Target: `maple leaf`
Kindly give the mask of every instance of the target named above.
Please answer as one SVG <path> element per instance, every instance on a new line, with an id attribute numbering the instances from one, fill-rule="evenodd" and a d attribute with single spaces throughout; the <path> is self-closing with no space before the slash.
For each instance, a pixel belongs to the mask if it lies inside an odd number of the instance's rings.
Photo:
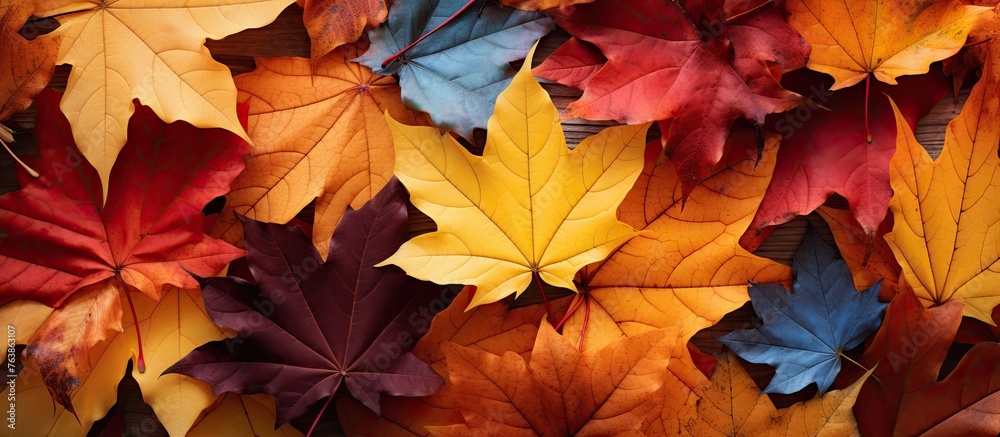
<path id="1" fill-rule="evenodd" d="M 301 58 L 256 59 L 257 70 L 235 77 L 241 99 L 249 103 L 248 133 L 255 143 L 245 171 L 234 181 L 224 209 L 213 234 L 235 244 L 242 242 L 242 233 L 236 214 L 271 223 L 286 223 L 316 198 L 313 243 L 325 259 L 334 229 L 348 206 L 357 209 L 379 192 L 392 175 L 394 159 L 392 139 L 383 111 L 389 111 L 393 116 L 410 124 L 429 124 L 425 116 L 405 110 L 399 95 L 399 88 L 391 77 L 372 74 L 369 68 L 347 61 L 355 52 L 346 46 L 311 66 L 309 60 Z"/>
<path id="2" fill-rule="evenodd" d="M 828 390 L 840 370 L 845 351 L 855 348 L 878 329 L 886 304 L 878 302 L 880 281 L 860 292 L 854 288 L 847 264 L 837 258 L 834 249 L 826 244 L 815 230 L 810 230 L 795 255 L 792 264 L 795 277 L 794 293 L 779 284 L 756 284 L 750 288 L 751 303 L 762 324 L 752 329 L 736 330 L 718 339 L 742 358 L 755 363 L 765 363 L 776 367 L 776 374 L 762 393 L 794 393 L 816 382 L 820 397 Z"/>
<path id="3" fill-rule="evenodd" d="M 107 201 L 112 167 L 129 136 L 126 128 L 135 108 L 132 100 L 136 98 L 166 122 L 185 121 L 202 128 L 217 127 L 228 130 L 249 141 L 237 115 L 236 92 L 229 69 L 214 60 L 204 44 L 206 38 L 219 39 L 246 29 L 269 24 L 292 0 L 180 0 L 158 1 L 136 0 L 38 0 L 35 12 L 38 17 L 55 17 L 61 25 L 51 34 L 62 39 L 56 63 L 73 65 L 60 107 L 73 126 L 73 137 L 82 154 L 96 170 L 103 188 L 101 201 Z"/>
<path id="4" fill-rule="evenodd" d="M 836 92 L 826 91 L 831 82 L 823 75 L 803 70 L 784 75 L 782 83 L 790 89 L 806 94 L 830 110 L 802 107 L 777 117 L 772 128 L 783 137 L 772 181 L 750 228 L 750 234 L 757 233 L 756 244 L 746 244 L 751 247 L 760 243 L 765 228 L 786 223 L 798 215 L 807 215 L 821 205 L 830 195 L 837 193 L 846 198 L 852 212 L 867 234 L 873 236 L 885 215 L 892 192 L 889 185 L 889 163 L 896 146 L 896 126 L 894 114 L 887 99 L 880 97 L 884 93 L 899 101 L 907 125 L 912 128 L 948 93 L 947 79 L 938 71 L 921 76 L 901 79 L 897 88 L 877 83 L 870 88 L 873 95 L 880 96 L 871 103 L 869 114 L 871 141 L 867 139 L 865 132 L 857 127 L 864 119 L 857 109 L 864 103 L 868 90 L 856 87 Z"/>
<path id="5" fill-rule="evenodd" d="M 366 28 L 373 28 L 385 21 L 388 15 L 387 0 L 296 0 L 303 9 L 303 22 L 308 32 L 311 44 L 311 52 L 310 57 L 314 64 L 319 64 L 325 56 L 341 45 L 358 40 Z"/>
<path id="6" fill-rule="evenodd" d="M 874 370 L 875 377 L 862 388 L 854 409 L 860 428 L 865 435 L 996 435 L 1000 430 L 1000 350 L 1000 343 L 981 343 L 968 350 L 951 373 L 939 381 L 939 374 L 960 323 L 963 304 L 956 300 L 925 310 L 905 280 L 898 294 L 889 305 L 882 326 L 860 360 L 866 366 L 879 365 Z"/>
<path id="7" fill-rule="evenodd" d="M 199 130 L 185 123 L 165 124 L 148 108 L 139 108 L 129 127 L 131 137 L 111 175 L 110 193 L 115 195 L 103 207 L 98 175 L 82 158 L 70 138 L 68 121 L 57 109 L 60 94 L 46 89 L 37 98 L 39 157 L 34 165 L 44 175 L 36 180 L 20 174 L 23 189 L 0 196 L 0 232 L 9 235 L 0 248 L 0 305 L 16 299 L 28 299 L 58 308 L 35 335 L 29 347 L 55 399 L 73 412 L 68 394 L 90 370 L 90 348 L 116 331 L 122 332 L 120 296 L 128 290 L 138 291 L 157 302 L 171 285 L 193 289 L 197 284 L 186 271 L 204 275 L 215 274 L 244 251 L 204 235 L 201 209 L 210 200 L 228 191 L 230 182 L 242 168 L 247 143 L 224 130 Z M 137 369 L 145 366 L 140 351 Z M 163 153 L 167 147 L 179 153 Z"/>
<path id="8" fill-rule="evenodd" d="M 838 247 L 840 254 L 849 267 L 856 288 L 864 289 L 881 280 L 879 299 L 885 302 L 889 301 L 897 294 L 900 269 L 892 251 L 883 238 L 893 228 L 893 215 L 887 211 L 885 218 L 878 227 L 874 236 L 870 236 L 854 218 L 849 210 L 842 210 L 824 206 L 815 211 L 829 226 Z"/>
<path id="9" fill-rule="evenodd" d="M 685 5 L 688 15 L 675 2 L 636 0 L 601 0 L 550 13 L 558 24 L 577 39 L 591 43 L 601 50 L 607 62 L 583 84 L 579 84 L 578 73 L 566 68 L 565 56 L 536 68 L 538 76 L 569 85 L 582 85 L 583 95 L 567 107 L 565 117 L 579 117 L 594 120 L 613 120 L 628 124 L 670 119 L 663 130 L 667 153 L 680 174 L 685 194 L 690 193 L 721 158 L 731 125 L 735 120 L 743 118 L 760 125 L 767 114 L 791 109 L 804 101 L 802 96 L 784 89 L 779 85 L 780 72 L 804 67 L 810 49 L 808 44 L 785 21 L 780 10 L 773 8 L 732 11 L 743 3 L 715 1 L 695 2 Z M 577 62 L 588 66 L 593 64 L 593 51 L 563 51 L 560 55 L 587 54 Z"/>
<path id="10" fill-rule="evenodd" d="M 34 96 L 44 88 L 49 81 L 54 70 L 59 39 L 50 35 L 41 35 L 30 42 L 18 33 L 20 28 L 31 15 L 35 5 L 34 0 L 0 0 L 0 121 L 7 119 L 15 112 L 23 110 L 30 105 Z"/>
<path id="11" fill-rule="evenodd" d="M 100 341 L 91 348 L 85 358 L 94 371 L 79 375 L 77 389 L 69 395 L 76 407 L 73 413 L 53 401 L 57 399 L 50 394 L 36 360 L 30 357 L 24 360 L 18 359 L 24 366 L 17 375 L 14 384 L 18 416 L 15 430 L 7 430 L 9 435 L 42 436 L 85 436 L 95 421 L 105 416 L 115 402 L 116 387 L 125 372 L 124 363 L 131 358 L 131 351 L 125 351 L 120 342 Z M 9 394 L 10 386 L 6 386 L 1 393 L 5 400 Z M 104 366 L 104 360 L 110 364 Z"/>
<path id="12" fill-rule="evenodd" d="M 118 309 L 116 316 L 123 329 L 121 333 L 115 332 L 88 350 L 87 365 L 93 371 L 79 376 L 78 388 L 69 395 L 73 409 L 69 410 L 57 404 L 53 409 L 53 399 L 45 388 L 35 357 L 29 358 L 15 383 L 18 410 L 32 413 L 19 415 L 15 435 L 50 436 L 86 435 L 94 422 L 104 417 L 116 401 L 115 390 L 129 360 L 135 360 L 139 353 L 134 322 L 138 321 L 143 340 L 147 365 L 144 372 L 134 366 L 132 376 L 137 382 L 145 400 L 171 435 L 185 435 L 202 412 L 215 401 L 210 390 L 205 384 L 180 374 L 160 377 L 160 372 L 202 343 L 223 338 L 223 334 L 205 314 L 200 295 L 196 290 L 180 290 L 173 287 L 157 302 L 138 292 L 130 291 L 128 297 L 111 287 L 74 295 L 69 302 L 112 300 Z M 99 322 L 89 318 L 84 304 L 68 304 L 55 310 L 45 323 L 61 322 L 62 329 L 49 332 L 54 336 L 72 336 L 78 328 Z M 32 322 L 23 318 L 7 323 L 15 323 L 18 331 L 32 329 Z M 0 308 L 0 313 L 19 303 L 15 302 Z M 133 308 L 123 313 L 121 308 L 130 308 L 128 301 L 135 302 Z M 37 319 L 33 326 L 44 326 L 43 321 Z"/>
<path id="13" fill-rule="evenodd" d="M 808 68 L 831 75 L 835 81 L 831 89 L 835 90 L 851 86 L 874 75 L 877 80 L 895 85 L 897 76 L 927 73 L 931 63 L 949 57 L 960 50 L 966 39 L 976 15 L 990 8 L 963 5 L 960 0 L 919 0 L 904 2 L 865 0 L 789 0 L 785 5 L 789 15 L 788 22 L 800 32 L 815 49 L 809 57 Z"/>
<path id="14" fill-rule="evenodd" d="M 660 151 L 658 140 L 647 145 L 645 168 L 620 208 L 620 219 L 643 232 L 612 253 L 605 261 L 588 266 L 582 271 L 579 279 L 584 308 L 573 313 L 563 325 L 563 335 L 581 337 L 584 348 L 600 347 L 617 338 L 680 324 L 680 338 L 669 368 L 682 386 L 693 387 L 707 379 L 695 364 L 686 345 L 695 333 L 716 323 L 726 314 L 739 308 L 749 299 L 747 281 L 776 282 L 791 280 L 789 267 L 751 254 L 739 246 L 737 241 L 748 225 L 770 180 L 777 147 L 777 136 L 769 136 L 759 162 L 754 134 L 742 130 L 731 137 L 726 156 L 713 170 L 714 174 L 693 190 L 684 206 L 681 183 L 672 165 L 654 165 Z"/>
<path id="15" fill-rule="evenodd" d="M 429 113 L 435 124 L 470 139 L 474 128 L 484 128 L 499 94 L 508 86 L 514 73 L 507 63 L 523 58 L 535 42 L 554 28 L 552 21 L 540 13 L 526 12 L 494 5 L 466 9 L 436 33 L 432 30 L 464 6 L 467 0 L 414 0 L 393 2 L 387 22 L 369 33 L 372 47 L 356 61 L 383 75 L 399 75 L 403 100 L 409 108 Z M 404 53 L 404 48 L 428 33 L 427 38 Z M 386 65 L 382 62 L 400 52 L 402 56 Z"/>
<path id="16" fill-rule="evenodd" d="M 726 354 L 720 361 L 711 381 L 704 383 L 697 388 L 701 396 L 696 403 L 675 403 L 679 399 L 666 398 L 651 411 L 650 424 L 644 431 L 649 435 L 671 435 L 786 436 L 790 435 L 829 436 L 856 435 L 858 431 L 852 410 L 863 384 L 871 373 L 866 374 L 846 389 L 830 391 L 824 396 L 797 403 L 779 412 L 768 397 L 760 393 L 754 382 L 731 354 Z"/>
<path id="17" fill-rule="evenodd" d="M 521 355 L 528 362 L 533 349 L 540 322 L 546 315 L 546 310 L 541 304 L 515 308 L 508 302 L 499 302 L 478 306 L 467 310 L 475 292 L 474 287 L 468 286 L 459 293 L 445 310 L 438 313 L 432 320 L 428 317 L 420 323 L 430 323 L 429 329 L 413 348 L 413 354 L 430 365 L 445 380 L 445 384 L 434 394 L 420 398 L 383 398 L 380 417 L 349 397 L 340 397 L 337 401 L 338 416 L 348 435 L 428 435 L 428 426 L 443 426 L 463 424 L 464 420 L 456 405 L 442 344 L 452 344 L 497 355 L 509 352 Z M 554 315 L 565 310 L 569 299 L 558 299 L 551 304 Z"/>
<path id="18" fill-rule="evenodd" d="M 607 61 L 599 48 L 591 43 L 571 37 L 546 58 L 543 63 L 533 70 L 535 75 L 554 80 L 561 84 L 579 89 L 585 89 L 590 80 L 597 74 Z"/>
<path id="19" fill-rule="evenodd" d="M 902 275 L 925 305 L 932 306 L 958 299 L 965 300 L 964 314 L 992 325 L 991 312 L 1000 302 L 1000 294 L 990 284 L 1000 279 L 1000 229 L 991 218 L 1000 205 L 1000 162 L 996 150 L 1000 137 L 1000 110 L 994 102 L 1000 98 L 1000 75 L 993 73 L 989 63 L 984 68 L 983 79 L 976 84 L 960 114 L 947 125 L 943 149 L 937 160 L 932 161 L 927 152 L 917 141 L 894 103 L 897 122 L 897 147 L 890 164 L 890 180 L 894 193 L 889 207 L 895 217 L 893 229 L 885 238 L 902 268 Z M 1000 58 L 1000 50 L 994 48 L 991 63 Z"/>
<path id="20" fill-rule="evenodd" d="M 635 234 L 634 229 L 616 219 L 615 210 L 638 175 L 642 165 L 643 143 L 648 125 L 612 127 L 586 139 L 572 152 L 567 148 L 555 105 L 535 79 L 530 74 L 531 52 L 521 70 L 498 99 L 494 115 L 490 118 L 483 158 L 473 156 L 449 135 L 439 135 L 436 128 L 405 126 L 390 119 L 397 156 L 395 174 L 409 190 L 412 204 L 437 222 L 438 231 L 412 238 L 382 264 L 397 264 L 414 277 L 441 283 L 461 283 L 479 287 L 469 307 L 495 302 L 511 294 L 520 295 L 535 275 L 549 284 L 576 291 L 572 279 L 579 267 L 600 260 Z"/>
<path id="21" fill-rule="evenodd" d="M 662 385 L 667 375 L 667 364 L 677 336 L 676 329 L 667 328 L 617 340 L 601 348 L 579 352 L 572 340 L 560 336 L 546 321 L 542 321 L 529 362 L 516 353 L 508 352 L 500 356 L 452 344 L 443 344 L 454 398 L 467 423 L 445 427 L 428 427 L 433 435 L 538 435 L 542 436 L 591 435 L 617 435 L 630 429 L 634 431 L 643 424 L 641 417 L 633 410 L 649 400 L 649 396 Z"/>
<path id="22" fill-rule="evenodd" d="M 301 415 L 312 403 L 332 396 L 343 383 L 350 394 L 378 413 L 380 394 L 415 396 L 431 395 L 443 382 L 431 368 L 401 347 L 402 338 L 414 338 L 406 318 L 437 297 L 434 285 L 411 279 L 395 268 L 372 268 L 375 263 L 392 253 L 407 236 L 407 209 L 403 187 L 394 181 L 360 210 L 347 212 L 330 241 L 330 260 L 323 262 L 302 229 L 291 226 L 267 224 L 246 219 L 244 225 L 248 260 L 256 285 L 234 277 L 201 279 L 207 310 L 218 325 L 241 332 L 237 344 L 223 341 L 204 344 L 165 372 L 186 374 L 209 383 L 216 395 L 225 392 L 248 394 L 265 392 L 276 397 L 279 424 Z"/>

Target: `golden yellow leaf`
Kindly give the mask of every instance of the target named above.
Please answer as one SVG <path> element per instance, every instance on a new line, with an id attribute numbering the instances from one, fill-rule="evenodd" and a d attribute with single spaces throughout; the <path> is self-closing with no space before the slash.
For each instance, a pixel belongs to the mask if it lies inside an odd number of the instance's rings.
<path id="1" fill-rule="evenodd" d="M 130 355 L 120 340 L 99 342 L 91 349 L 90 364 L 94 371 L 82 376 L 79 387 L 71 396 L 76 412 L 76 417 L 53 400 L 46 387 L 34 359 L 28 359 L 15 380 L 16 429 L 6 428 L 8 436 L 42 437 L 60 437 L 85 436 L 95 421 L 102 419 L 116 402 L 117 386 L 126 369 L 125 362 Z M 0 395 L 6 400 L 10 387 L 6 387 Z"/>
<path id="2" fill-rule="evenodd" d="M 411 239 L 381 265 L 396 264 L 416 278 L 442 283 L 476 285 L 478 289 L 470 307 L 498 301 L 509 294 L 521 294 L 535 274 L 551 285 L 576 290 L 572 277 L 582 266 L 604 259 L 607 254 L 636 234 L 632 227 L 617 220 L 615 211 L 641 170 L 647 126 L 614 126 L 586 139 L 572 152 L 567 148 L 555 105 L 530 73 L 531 52 L 508 88 L 499 95 L 494 113 L 488 121 L 487 140 L 482 158 L 470 154 L 449 135 L 440 135 L 435 128 L 405 126 L 389 119 L 396 150 L 395 173 L 409 191 L 413 204 L 437 223 L 437 231 Z"/>
<path id="3" fill-rule="evenodd" d="M 6 321 L 7 325 L 13 327 L 15 331 L 15 342 L 18 344 L 26 344 L 45 320 L 52 313 L 54 309 L 38 302 L 27 300 L 15 300 L 0 307 L 0 320 Z"/>
<path id="4" fill-rule="evenodd" d="M 872 74 L 883 83 L 895 84 L 897 76 L 927 73 L 930 63 L 949 57 L 961 49 L 977 14 L 990 8 L 964 5 L 960 0 L 928 0 L 898 1 L 864 0 L 789 0 L 786 4 L 790 22 L 813 47 L 807 65 L 809 69 L 829 74 L 835 79 L 833 90 L 844 88 L 855 84 Z"/>
<path id="5" fill-rule="evenodd" d="M 333 231 L 348 206 L 357 209 L 379 192 L 392 175 L 394 159 L 392 140 L 383 111 L 389 111 L 392 116 L 409 124 L 429 124 L 426 116 L 406 110 L 401 100 L 399 86 L 391 77 L 373 74 L 369 68 L 348 60 L 357 55 L 353 49 L 346 47 L 325 57 L 312 69 L 310 59 L 299 58 L 256 59 L 258 69 L 235 78 L 241 101 L 249 101 L 248 132 L 254 143 L 246 168 L 233 183 L 226 207 L 212 233 L 239 247 L 243 232 L 235 214 L 241 214 L 260 221 L 285 223 L 316 198 L 313 243 L 322 256 L 326 257 Z"/>
<path id="6" fill-rule="evenodd" d="M 216 405 L 208 413 L 186 436 L 191 437 L 247 436 L 262 437 L 293 437 L 303 435 L 288 423 L 274 430 L 276 411 L 274 398 L 266 394 L 244 395 L 239 395 L 232 393 L 226 393 L 219 397 Z"/>
<path id="7" fill-rule="evenodd" d="M 57 18 L 61 24 L 52 34 L 62 39 L 56 63 L 73 65 L 60 107 L 72 125 L 74 139 L 81 152 L 97 171 L 103 184 L 103 197 L 107 198 L 108 180 L 112 166 L 126 141 L 128 121 L 135 109 L 132 100 L 136 98 L 168 123 L 183 119 L 197 127 L 220 127 L 249 140 L 237 117 L 236 92 L 229 69 L 214 60 L 204 44 L 206 38 L 219 39 L 246 29 L 269 24 L 292 0 L 38 0 L 35 16 Z"/>
<path id="8" fill-rule="evenodd" d="M 225 335 L 206 314 L 200 291 L 196 290 L 181 290 L 175 287 L 158 303 L 133 292 L 133 300 L 141 334 L 145 368 L 143 373 L 134 365 L 132 375 L 142 391 L 144 401 L 152 407 L 158 419 L 172 436 L 184 436 L 205 408 L 211 405 L 215 399 L 208 385 L 195 379 L 177 374 L 161 375 L 165 369 L 185 356 L 195 348 L 210 341 L 223 339 Z M 123 320 L 125 343 L 130 350 L 132 358 L 138 355 L 136 332 L 129 314 Z"/>
<path id="9" fill-rule="evenodd" d="M 902 269 L 902 275 L 925 306 L 935 306 L 961 298 L 965 303 L 963 314 L 993 325 L 992 309 L 1000 303 L 1000 293 L 996 286 L 1000 278 L 1000 191 L 1000 161 L 997 150 L 1000 137 L 1000 70 L 995 64 L 1000 58 L 1000 50 L 994 45 L 980 81 L 975 85 L 960 114 L 947 125 L 943 150 L 937 160 L 932 161 L 926 150 L 921 146 L 893 103 L 897 122 L 897 148 L 890 163 L 890 180 L 894 193 L 890 206 L 894 219 L 893 231 L 884 236 Z"/>
<path id="10" fill-rule="evenodd" d="M 698 394 L 696 402 L 686 402 L 682 399 L 667 397 L 651 411 L 647 419 L 650 426 L 645 430 L 647 435 L 742 436 L 762 437 L 771 436 L 839 436 L 859 435 L 852 408 L 863 384 L 871 372 L 866 374 L 846 389 L 830 391 L 821 398 L 813 398 L 778 411 L 767 395 L 762 395 L 754 382 L 730 353 L 721 359 L 711 381 L 699 385 L 696 389 Z"/>
<path id="11" fill-rule="evenodd" d="M 107 314 L 113 312 L 105 309 L 91 311 L 91 307 L 117 306 L 119 332 L 109 331 L 112 335 L 90 348 L 89 361 L 77 364 L 91 369 L 75 373 L 80 375 L 80 386 L 68 396 L 80 421 L 52 399 L 42 381 L 35 357 L 31 357 L 16 382 L 17 407 L 32 414 L 18 414 L 18 435 L 85 435 L 94 422 L 104 417 L 115 402 L 118 384 L 130 359 L 137 364 L 138 355 L 137 341 L 131 310 L 121 310 L 129 307 L 127 296 L 106 285 L 90 292 L 75 294 L 68 303 L 56 310 L 46 323 L 59 321 L 64 328 L 49 334 L 55 336 L 86 335 L 85 331 L 96 324 L 86 319 L 90 313 Z M 223 334 L 205 313 L 199 291 L 172 289 L 157 303 L 137 291 L 130 294 L 142 334 L 145 369 L 141 372 L 138 364 L 133 366 L 133 376 L 139 384 L 144 400 L 152 407 L 158 418 L 171 435 L 184 436 L 205 409 L 215 401 L 210 388 L 200 381 L 177 374 L 161 375 L 162 371 L 205 342 L 224 338 Z M 66 344 L 74 344 L 73 339 L 66 339 Z M 19 422 L 25 418 L 24 426 Z"/>

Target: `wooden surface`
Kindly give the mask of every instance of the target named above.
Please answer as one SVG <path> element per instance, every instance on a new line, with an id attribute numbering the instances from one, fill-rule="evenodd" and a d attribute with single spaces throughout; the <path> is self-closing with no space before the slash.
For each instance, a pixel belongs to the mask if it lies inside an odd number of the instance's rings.
<path id="1" fill-rule="evenodd" d="M 309 56 L 309 40 L 301 22 L 302 9 L 292 4 L 274 23 L 264 28 L 249 30 L 219 41 L 209 41 L 208 46 L 216 59 L 228 65 L 235 74 L 251 71 L 254 67 L 253 57 Z M 814 215 L 809 217 L 800 217 L 785 225 L 778 227 L 756 253 L 789 265 L 793 255 L 810 223 L 818 228 L 830 244 L 834 244 L 825 223 Z M 137 385 L 127 376 L 120 392 L 120 399 L 125 400 L 112 411 L 124 418 L 126 435 L 166 435 L 161 426 L 150 420 L 151 410 L 141 402 Z M 945 126 L 956 115 L 968 93 L 967 87 L 957 101 L 950 95 L 937 105 L 932 112 L 919 123 L 916 134 L 918 139 L 935 157 L 942 146 Z M 723 345 L 714 339 L 735 329 L 752 327 L 757 323 L 749 303 L 741 309 L 728 315 L 720 323 L 697 334 L 693 341 L 700 349 L 709 354 L 720 355 Z M 18 129 L 13 150 L 19 155 L 32 153 L 36 147 L 30 133 L 35 124 L 33 108 L 12 116 L 13 126 Z M 563 124 L 567 140 L 571 145 L 613 123 L 572 119 Z M 578 90 L 546 82 L 544 86 L 561 110 L 581 95 Z M 0 194 L 18 188 L 14 176 L 14 162 L 5 154 L 0 154 Z M 543 60 L 569 36 L 565 32 L 558 30 L 541 41 L 535 60 L 536 65 Z M 768 367 L 744 363 L 762 388 L 774 372 Z M 813 396 L 815 389 L 807 389 L 799 394 L 772 396 L 779 407 Z M 324 416 L 320 428 L 322 435 L 336 434 L 338 428 L 334 412 L 331 408 Z M 434 225 L 424 216 L 413 218 L 411 228 L 416 233 L 432 230 Z M 64 87 L 69 70 L 67 66 L 60 66 L 51 85 L 60 90 Z M 315 408 L 293 423 L 301 429 L 307 429 L 315 414 Z M 483 145 L 484 132 L 478 131 L 476 138 L 479 147 Z M 95 426 L 95 434 L 106 426 L 103 422 Z M 112 434 L 117 433 L 118 427 L 108 426 Z M 842 200 L 833 202 L 843 206 Z M 941 68 L 937 63 L 931 68 Z"/>

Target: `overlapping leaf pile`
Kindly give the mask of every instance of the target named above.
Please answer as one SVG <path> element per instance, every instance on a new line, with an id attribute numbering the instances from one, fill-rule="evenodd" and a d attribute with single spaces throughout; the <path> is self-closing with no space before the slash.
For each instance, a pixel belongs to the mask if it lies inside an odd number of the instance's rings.
<path id="1" fill-rule="evenodd" d="M 0 195 L 0 317 L 8 326 L 7 381 L 8 435 L 76 435 L 147 432 L 129 428 L 116 389 L 128 370 L 159 423 L 171 436 L 326 434 L 392 436 L 931 435 L 996 436 L 1000 429 L 1000 42 L 993 42 L 1000 16 L 987 1 L 789 0 L 779 4 L 746 0 L 300 0 L 302 31 L 309 34 L 311 57 L 255 58 L 256 70 L 234 77 L 204 43 L 272 22 L 293 0 L 0 0 L 0 123 L 34 104 L 36 153 L 18 159 L 17 188 Z M 937 160 L 915 139 L 914 128 L 949 92 L 965 93 L 974 73 L 979 78 L 948 125 Z M 803 214 L 811 222 L 789 266 L 763 256 L 773 230 Z M 559 122 L 572 118 L 618 122 L 574 145 Z M 736 310 L 758 319 L 715 340 L 692 340 Z M 556 105 L 536 75 L 582 91 L 562 112 Z M 70 66 L 64 94 L 47 88 L 57 63 Z M 751 379 L 738 358 L 774 369 L 774 377 Z M 419 236 L 410 231 L 417 210 L 437 227 Z M 797 402 L 778 409 L 768 393 L 792 394 Z M 13 131 L 0 124 L 0 142 L 6 149 Z"/>

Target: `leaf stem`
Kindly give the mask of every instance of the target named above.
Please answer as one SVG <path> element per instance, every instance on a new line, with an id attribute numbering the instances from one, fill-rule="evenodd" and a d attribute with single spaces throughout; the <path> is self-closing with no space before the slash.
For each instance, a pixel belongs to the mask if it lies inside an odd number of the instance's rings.
<path id="1" fill-rule="evenodd" d="M 866 372 L 870 370 L 864 366 L 840 351 L 838 351 L 838 355 L 843 358 L 854 364 Z M 877 381 L 880 385 L 882 384 L 878 377 L 873 374 L 870 376 Z"/>
<path id="2" fill-rule="evenodd" d="M 145 363 L 138 320 L 134 306 L 128 288 L 121 279 L 120 277 L 117 278 L 121 281 L 123 286 L 122 290 L 126 296 L 132 316 L 137 339 L 138 355 L 136 367 L 140 374 L 145 372 Z"/>
<path id="3" fill-rule="evenodd" d="M 413 48 L 416 45 L 448 24 L 474 4 L 476 0 L 469 0 L 466 4 L 440 24 L 408 45 L 398 52 L 385 59 L 381 65 L 383 69 Z"/>
<path id="4" fill-rule="evenodd" d="M 968 43 L 963 46 L 963 48 L 965 48 L 977 46 L 991 41 L 992 37 L 990 37 L 985 39 L 974 42 Z"/>
<path id="5" fill-rule="evenodd" d="M 865 93 L 865 128 L 866 140 L 868 144 L 872 143 L 872 137 L 869 126 L 869 100 L 871 77 L 871 72 L 866 76 Z"/>
<path id="6" fill-rule="evenodd" d="M 547 312 L 547 317 L 551 317 L 552 313 L 551 307 L 544 290 L 543 284 L 538 273 L 533 271 L 533 277 L 537 285 Z"/>
<path id="7" fill-rule="evenodd" d="M 554 328 L 558 332 L 568 320 L 572 316 L 582 303 L 581 298 L 584 296 L 580 293 L 577 293 L 574 297 L 569 307 L 562 318 Z"/>
<path id="8" fill-rule="evenodd" d="M 590 310 L 590 303 L 586 296 L 584 296 L 583 299 L 585 303 L 585 308 L 584 319 L 582 325 L 580 337 L 578 345 L 578 349 L 581 353 L 584 349 L 584 340 L 589 320 Z"/>
<path id="9" fill-rule="evenodd" d="M 12 137 L 9 135 L 13 132 L 4 125 L 0 124 L 0 143 L 3 147 L 18 164 L 30 175 L 35 178 L 39 177 L 38 173 L 28 166 L 16 156 L 8 146 L 3 137 L 8 137 L 8 140 L 12 141 Z"/>
<path id="10" fill-rule="evenodd" d="M 768 0 L 763 3 L 748 10 L 737 14 L 731 17 L 729 17 L 725 20 L 725 24 L 731 24 L 740 19 L 746 16 L 751 15 L 769 6 L 774 4 L 774 0 Z"/>
<path id="11" fill-rule="evenodd" d="M 52 19 L 57 19 L 63 17 L 82 13 L 91 12 L 99 9 L 101 7 L 96 5 L 95 6 L 83 9 L 68 11 L 57 14 L 50 15 L 37 17 L 35 16 L 30 17 L 26 21 L 25 25 L 34 24 L 47 20 Z"/>
<path id="12" fill-rule="evenodd" d="M 307 433 L 306 432 L 306 437 L 310 437 L 312 434 L 320 419 L 325 412 L 334 396 L 331 394 L 327 399 L 323 406 L 317 415 Z"/>

